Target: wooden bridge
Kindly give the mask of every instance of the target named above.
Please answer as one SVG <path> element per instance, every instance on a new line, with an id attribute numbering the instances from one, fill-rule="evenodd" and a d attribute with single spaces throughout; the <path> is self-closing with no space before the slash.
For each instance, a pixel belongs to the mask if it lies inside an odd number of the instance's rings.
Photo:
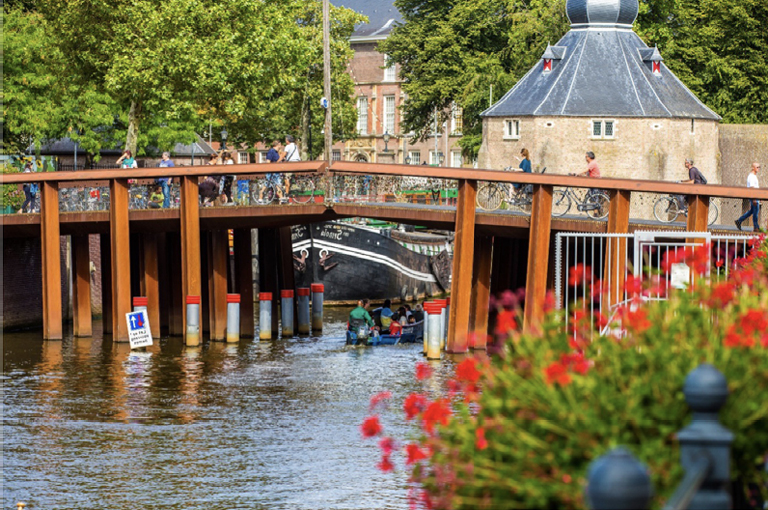
<path id="1" fill-rule="evenodd" d="M 262 267 L 275 268 L 262 283 L 266 292 L 294 286 L 290 226 L 346 218 L 363 217 L 455 231 L 452 291 L 448 346 L 449 352 L 466 352 L 468 333 L 487 331 L 489 297 L 493 285 L 502 290 L 511 284 L 509 262 L 514 253 L 527 261 L 522 279 L 526 293 L 524 320 L 527 328 L 541 319 L 552 266 L 552 233 L 558 231 L 625 233 L 638 229 L 685 229 L 698 232 L 706 231 L 710 197 L 729 199 L 768 199 L 768 190 L 606 178 L 598 180 L 580 177 L 421 166 L 312 161 L 291 163 L 108 170 L 3 175 L 3 184 L 40 183 L 40 213 L 3 216 L 3 237 L 41 237 L 43 296 L 43 337 L 52 340 L 62 338 L 60 235 L 72 235 L 74 335 L 91 335 L 90 284 L 88 234 L 101 234 L 103 311 L 105 330 L 116 341 L 127 341 L 127 327 L 123 315 L 131 310 L 131 281 L 149 300 L 150 323 L 160 324 L 160 292 L 166 295 L 163 320 L 172 336 L 185 334 L 184 296 L 203 294 L 203 283 L 207 283 L 203 314 L 209 321 L 210 339 L 223 341 L 226 315 L 228 229 L 234 229 L 235 274 L 233 291 L 242 294 L 241 334 L 254 336 L 250 228 L 260 228 L 259 257 Z M 343 176 L 363 175 L 378 179 L 396 180 L 406 178 L 441 180 L 459 191 L 454 199 L 416 203 L 387 202 L 385 195 L 341 202 L 335 193 L 319 193 L 305 204 L 200 207 L 199 183 L 202 176 L 228 175 L 235 171 L 239 179 L 262 179 L 266 173 L 310 176 L 319 183 L 318 189 L 330 189 L 328 183 Z M 552 200 L 555 187 L 600 188 L 610 195 L 609 217 L 603 221 L 571 216 L 552 218 Z M 690 203 L 686 225 L 665 225 L 646 219 L 630 218 L 632 193 L 686 194 Z M 479 182 L 496 182 L 532 185 L 533 197 L 529 215 L 506 210 L 484 211 L 475 207 Z M 164 177 L 174 178 L 180 185 L 180 200 L 178 208 L 132 210 L 129 205 L 131 185 Z M 108 211 L 60 212 L 60 191 L 75 187 L 106 187 L 109 191 Z M 140 244 L 138 260 L 131 260 L 131 242 Z"/>

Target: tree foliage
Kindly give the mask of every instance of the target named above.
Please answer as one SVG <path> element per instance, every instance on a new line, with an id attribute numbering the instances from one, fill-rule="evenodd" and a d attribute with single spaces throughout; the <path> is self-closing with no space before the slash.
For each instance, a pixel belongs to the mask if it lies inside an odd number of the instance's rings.
<path id="1" fill-rule="evenodd" d="M 512 87 L 539 59 L 548 42 L 554 44 L 568 29 L 564 0 L 395 0 L 404 20 L 380 46 L 400 67 L 407 97 L 403 111 L 404 131 L 414 131 L 420 139 L 429 133 L 435 108 L 445 117 L 453 101 L 464 107 L 464 138 L 460 141 L 466 156 L 474 157 L 481 141 L 480 113 Z M 666 63 L 697 96 L 729 122 L 768 122 L 768 112 L 761 106 L 768 102 L 768 33 L 763 29 L 768 23 L 768 4 L 761 0 L 640 0 L 640 14 L 634 27 L 648 45 L 658 44 Z"/>
<path id="2" fill-rule="evenodd" d="M 307 98 L 317 96 L 317 105 L 322 89 L 322 63 L 319 3 L 313 0 L 109 0 L 41 0 L 4 7 L 6 24 L 4 94 L 5 139 L 14 142 L 13 150 L 19 150 L 25 142 L 21 138 L 56 138 L 69 135 L 89 150 L 97 151 L 105 144 L 113 146 L 121 140 L 138 155 L 148 147 L 169 148 L 176 142 L 192 142 L 195 133 L 211 120 L 228 128 L 232 142 L 253 142 L 289 132 L 297 133 Z M 352 80 L 344 71 L 351 54 L 348 37 L 362 17 L 344 8 L 332 9 L 332 41 L 335 107 L 354 123 L 351 100 Z"/>

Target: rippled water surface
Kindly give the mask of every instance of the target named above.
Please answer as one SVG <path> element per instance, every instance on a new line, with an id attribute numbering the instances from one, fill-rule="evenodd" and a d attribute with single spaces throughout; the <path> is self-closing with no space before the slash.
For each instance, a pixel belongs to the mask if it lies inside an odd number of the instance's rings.
<path id="1" fill-rule="evenodd" d="M 97 333 L 92 339 L 67 338 L 62 342 L 44 342 L 39 332 L 3 334 L 3 449 L 4 508 L 15 508 L 16 502 L 25 501 L 30 509 L 150 509 L 406 509 L 406 478 L 402 471 L 384 475 L 375 469 L 379 451 L 374 441 L 362 442 L 359 427 L 373 393 L 389 388 L 397 401 L 421 386 L 413 377 L 413 366 L 422 359 L 420 345 L 356 348 L 343 345 L 344 313 L 334 311 L 322 337 L 263 342 L 244 340 L 237 344 L 209 343 L 199 348 L 184 348 L 181 338 L 164 339 L 144 352 L 130 351 L 128 344 L 114 344 Z M 402 438 L 414 432 L 402 422 L 402 413 L 385 412 L 386 430 Z"/>

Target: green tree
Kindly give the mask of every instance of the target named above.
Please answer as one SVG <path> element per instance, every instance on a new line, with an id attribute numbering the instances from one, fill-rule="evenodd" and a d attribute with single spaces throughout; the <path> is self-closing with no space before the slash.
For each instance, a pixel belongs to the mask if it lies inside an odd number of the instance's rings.
<path id="1" fill-rule="evenodd" d="M 230 130 L 239 137 L 251 137 L 268 132 L 270 127 L 287 123 L 300 124 L 294 111 L 281 108 L 280 99 L 304 88 L 303 78 L 311 65 L 319 42 L 306 34 L 312 27 L 304 22 L 312 0 L 266 0 L 258 3 L 248 0 L 75 0 L 40 0 L 39 8 L 49 22 L 50 34 L 55 34 L 58 47 L 71 67 L 72 80 L 82 84 L 92 84 L 110 96 L 118 104 L 125 124 L 126 147 L 134 151 L 149 139 L 141 136 L 142 126 L 176 127 L 176 135 L 192 139 L 197 118 L 214 118 L 238 128 Z"/>

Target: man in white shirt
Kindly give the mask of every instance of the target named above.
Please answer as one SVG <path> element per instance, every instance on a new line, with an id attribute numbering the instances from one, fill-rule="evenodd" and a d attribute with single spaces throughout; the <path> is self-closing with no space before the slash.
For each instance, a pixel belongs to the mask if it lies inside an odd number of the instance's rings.
<path id="1" fill-rule="evenodd" d="M 759 230 L 759 226 L 758 222 L 760 205 L 758 200 L 754 199 L 750 199 L 750 209 L 738 219 L 735 222 L 738 229 L 742 230 L 741 226 L 743 221 L 747 219 L 751 214 L 753 218 L 753 231 Z M 754 162 L 750 173 L 747 179 L 747 188 L 759 188 L 757 174 L 760 168 L 760 163 Z"/>
<path id="2" fill-rule="evenodd" d="M 281 154 L 281 161 L 290 162 L 301 161 L 300 152 L 293 136 L 288 134 L 285 139 L 286 144 Z M 285 198 L 281 198 L 281 202 L 286 201 L 290 191 L 290 180 L 292 175 L 289 173 L 284 174 L 285 184 Z"/>

